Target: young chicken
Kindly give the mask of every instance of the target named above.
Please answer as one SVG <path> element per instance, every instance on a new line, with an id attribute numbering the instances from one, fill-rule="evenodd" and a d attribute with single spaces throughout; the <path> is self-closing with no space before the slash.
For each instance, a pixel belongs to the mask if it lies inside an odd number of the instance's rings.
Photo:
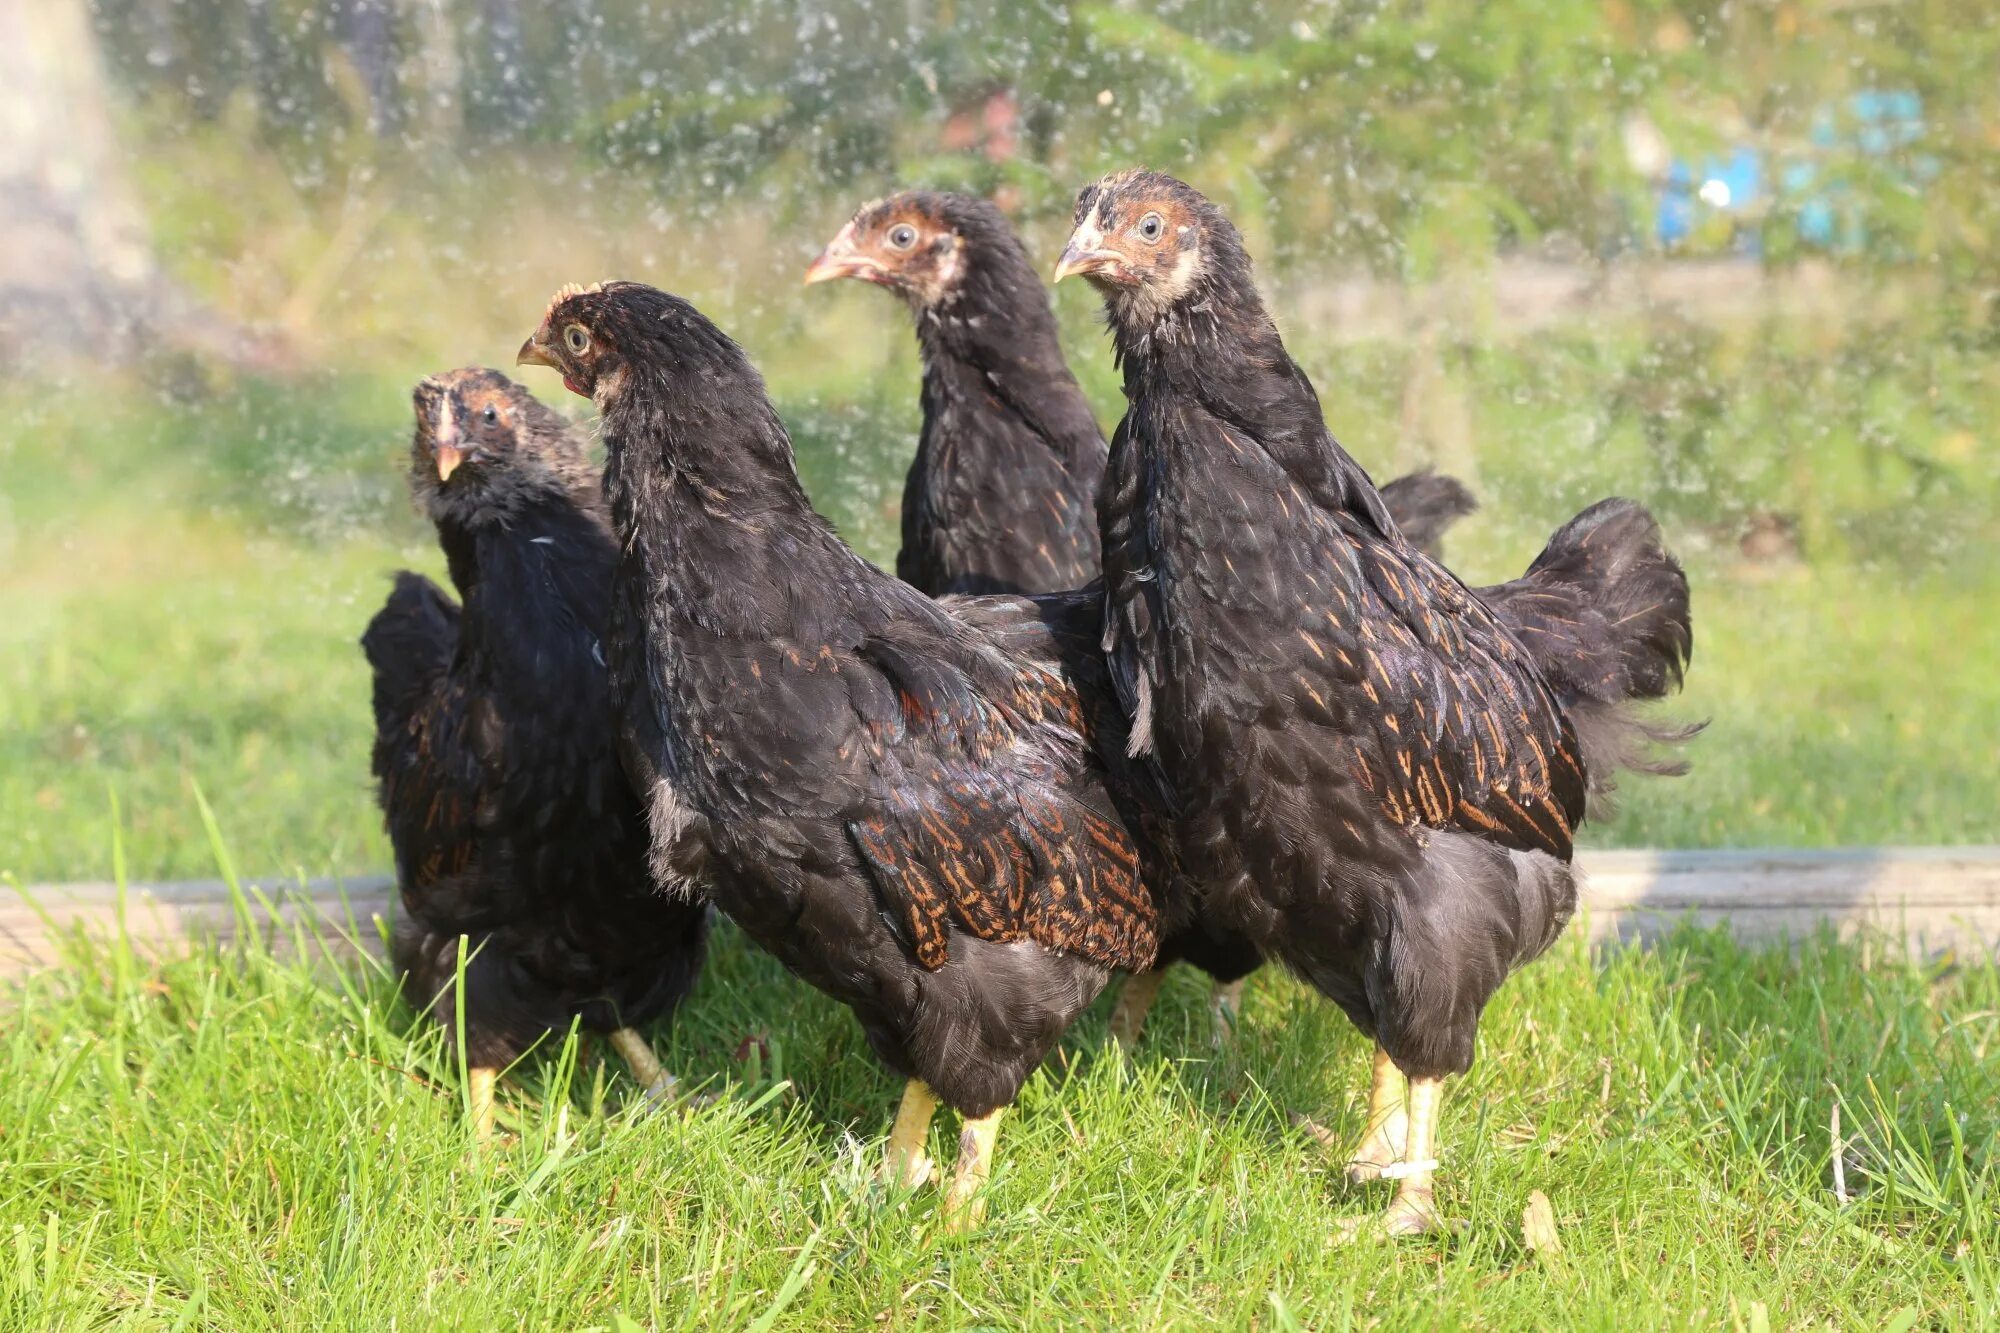
<path id="1" fill-rule="evenodd" d="M 906 191 L 862 206 L 806 271 L 806 284 L 850 277 L 886 287 L 906 302 L 915 324 L 922 363 L 922 430 L 904 489 L 898 575 L 925 593 L 1057 592 L 1085 586 L 1101 573 L 1096 501 L 1107 451 L 1097 420 L 1065 360 L 1046 290 L 1003 213 L 985 198 L 945 192 Z M 1262 961 L 1247 941 L 1196 923 L 1163 945 L 1161 968 L 1178 958 L 1204 968 L 1217 982 L 1212 1004 L 1218 1035 L 1227 1035 L 1240 1001 L 1242 981 Z M 1385 501 L 1407 537 L 1433 552 L 1446 527 L 1476 507 L 1470 492 L 1455 479 L 1425 472 L 1398 479 L 1383 489 Z M 1127 982 L 1110 1024 L 1121 1045 L 1133 1046 L 1162 978 L 1158 970 Z"/>
<path id="2" fill-rule="evenodd" d="M 491 1134 L 495 1075 L 542 1037 L 567 1031 L 574 1019 L 609 1038 L 652 1098 L 668 1093 L 673 1083 L 635 1028 L 671 1012 L 695 982 L 704 950 L 706 907 L 653 891 L 644 812 L 620 768 L 602 648 L 615 556 L 595 472 L 564 421 L 495 370 L 463 369 L 428 378 L 416 387 L 410 485 L 419 506 L 434 522 L 463 609 L 423 576 L 405 571 L 361 640 L 374 674 L 374 772 L 396 863 L 402 903 L 391 956 L 415 996 L 442 1025 L 456 1023 L 459 936 L 466 936 L 465 1037 L 477 1134 Z"/>
<path id="3" fill-rule="evenodd" d="M 700 879 L 716 905 L 794 973 L 851 1007 L 878 1057 L 908 1080 L 885 1160 L 885 1176 L 912 1186 L 929 1174 L 922 1147 L 940 1100 L 968 1118 L 944 1208 L 953 1227 L 976 1221 L 1001 1111 L 1114 969 L 1143 969 L 1154 961 L 1170 870 L 1156 845 L 1132 830 L 1147 818 L 1125 762 L 1123 721 L 1092 639 L 1099 613 L 1087 597 L 932 599 L 860 559 L 809 504 L 797 477 L 790 440 L 744 352 L 688 302 L 636 282 L 559 291 L 519 360 L 551 367 L 601 410 L 607 489 L 619 549 L 609 650 L 626 743 L 647 774 L 656 870 Z"/>
<path id="4" fill-rule="evenodd" d="M 1334 1001 L 1377 1045 L 1369 1124 L 1349 1166 L 1352 1178 L 1396 1177 L 1399 1191 L 1378 1224 L 1392 1235 L 1435 1229 L 1435 1134 L 1443 1079 L 1471 1066 L 1480 1011 L 1507 975 L 1553 943 L 1575 907 L 1571 840 L 1593 786 L 1638 735 L 1621 690 L 1677 681 L 1691 643 L 1685 581 L 1637 506 L 1611 501 L 1565 528 L 1536 588 L 1515 598 L 1515 613 L 1534 617 L 1540 647 L 1400 534 L 1368 476 L 1328 434 L 1313 387 L 1289 356 L 1259 298 L 1239 234 L 1212 204 L 1184 183 L 1152 172 L 1122 172 L 1084 189 L 1058 277 L 1082 273 L 1102 292 L 1130 406 L 1114 438 L 1103 504 L 1107 658 L 1132 721 L 1132 746 L 1156 758 L 1174 795 L 1180 852 L 1200 884 L 1202 917 L 1248 937 Z M 1571 633 L 1534 603 L 1544 595 L 1590 619 Z M 1557 571 L 1575 568 L 1606 585 L 1570 587 Z M 1599 538 L 1617 546 L 1594 571 L 1587 554 Z"/>
<path id="5" fill-rule="evenodd" d="M 806 272 L 806 284 L 850 276 L 885 286 L 903 298 L 913 316 L 922 358 L 922 428 L 904 490 L 897 575 L 927 594 L 1051 592 L 1078 588 L 1098 577 L 1100 565 L 1095 501 L 1106 458 L 1106 444 L 1088 403 L 1065 362 L 1047 295 L 1005 218 L 991 202 L 972 196 L 911 190 L 862 207 Z"/>

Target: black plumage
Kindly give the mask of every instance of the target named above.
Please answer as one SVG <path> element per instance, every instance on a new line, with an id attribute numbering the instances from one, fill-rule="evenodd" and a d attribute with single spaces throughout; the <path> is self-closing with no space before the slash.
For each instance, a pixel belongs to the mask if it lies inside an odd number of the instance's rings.
<path id="1" fill-rule="evenodd" d="M 1443 535 L 1458 520 L 1476 511 L 1478 502 L 1468 487 L 1455 477 L 1424 470 L 1393 479 L 1380 487 L 1384 506 L 1405 540 L 1436 559 L 1443 560 Z"/>
<path id="2" fill-rule="evenodd" d="M 973 1120 L 965 1143 L 972 1146 L 1058 1039 L 1115 968 L 1146 968 L 1156 953 L 1164 872 L 1139 823 L 1121 716 L 1092 639 L 1100 614 L 1087 597 L 931 599 L 858 558 L 811 507 L 796 477 L 790 441 L 744 352 L 687 302 L 637 283 L 560 292 L 521 359 L 552 366 L 598 403 L 608 455 L 605 483 L 621 551 L 609 648 L 629 741 L 649 762 L 655 862 L 664 874 L 699 875 L 717 906 L 794 972 L 851 1008 L 878 1057 L 914 1083 L 904 1111 L 934 1094 Z M 985 1167 L 969 1146 L 947 1201 L 958 1216 Z"/>
<path id="3" fill-rule="evenodd" d="M 1327 431 L 1316 395 L 1263 310 L 1238 233 L 1204 197 L 1171 177 L 1133 171 L 1085 189 L 1060 273 L 1084 273 L 1104 294 L 1130 407 L 1114 438 L 1102 510 L 1107 598 L 1106 648 L 1140 751 L 1156 756 L 1177 804 L 1180 850 L 1201 881 L 1203 915 L 1276 955 L 1337 1004 L 1385 1053 L 1356 1174 L 1400 1174 L 1403 1186 L 1384 1223 L 1397 1232 L 1432 1228 L 1432 1144 L 1441 1078 L 1470 1067 L 1479 1013 L 1509 972 L 1546 950 L 1573 912 L 1572 837 L 1591 789 L 1590 757 L 1622 753 L 1633 726 L 1624 701 L 1578 708 L 1609 658 L 1624 661 L 1628 684 L 1677 680 L 1689 644 L 1686 581 L 1662 550 L 1618 543 L 1629 558 L 1651 563 L 1644 578 L 1616 582 L 1661 596 L 1634 627 L 1608 611 L 1565 642 L 1569 674 L 1542 666 L 1558 649 L 1525 638 L 1569 634 L 1556 610 L 1525 635 L 1398 532 L 1371 480 Z M 1498 598 L 1521 612 L 1539 595 L 1591 610 L 1591 586 L 1560 587 L 1566 556 L 1632 530 L 1586 517 L 1535 575 L 1544 586 Z M 1407 1099 L 1393 1087 L 1395 1070 L 1410 1079 Z"/>
<path id="4" fill-rule="evenodd" d="M 406 570 L 362 639 L 374 676 L 374 772 L 395 858 L 402 903 L 392 953 L 415 999 L 448 1026 L 455 1021 L 458 936 L 469 935 L 465 1001 L 467 1063 L 486 1070 L 505 1066 L 538 1040 L 580 1018 L 587 1029 L 615 1032 L 668 1014 L 695 981 L 702 955 L 707 908 L 652 889 L 644 812 L 619 766 L 603 649 L 615 556 L 595 473 L 565 422 L 494 370 L 465 369 L 427 379 L 418 386 L 410 482 L 419 506 L 434 522 L 462 608 L 428 580 Z"/>
<path id="5" fill-rule="evenodd" d="M 913 318 L 922 360 L 920 435 L 903 493 L 898 576 L 933 597 L 954 593 L 1053 592 L 1079 588 L 1100 576 L 1096 505 L 1107 449 L 1097 418 L 1066 361 L 1048 294 L 1005 215 L 988 199 L 959 193 L 911 190 L 862 205 L 806 272 L 807 284 L 850 277 L 885 287 L 903 299 Z M 1477 507 L 1471 492 L 1459 480 L 1425 471 L 1396 479 L 1382 487 L 1385 502 L 1410 541 L 1437 555 L 1444 530 Z"/>
<path id="6" fill-rule="evenodd" d="M 849 277 L 884 287 L 900 296 L 912 315 L 922 359 L 921 432 L 903 494 L 898 575 L 926 593 L 1058 592 L 1097 580 L 1101 566 L 1096 509 L 1107 449 L 1095 415 L 1066 362 L 1048 293 L 1002 211 L 982 197 L 947 192 L 907 191 L 862 205 L 806 272 L 807 284 Z M 1469 490 L 1457 479 L 1421 471 L 1384 486 L 1384 501 L 1409 540 L 1436 554 L 1445 529 L 1477 506 Z M 1161 950 L 1162 965 L 1182 959 L 1201 967 L 1227 988 L 1258 966 L 1259 954 L 1246 940 L 1198 922 L 1170 937 Z M 1152 988 L 1136 987 L 1113 1018 L 1113 1029 L 1127 1042 L 1135 1038 Z M 1217 1000 L 1219 1014 L 1234 1006 L 1234 990 Z"/>
<path id="7" fill-rule="evenodd" d="M 912 315 L 922 355 L 922 428 L 903 494 L 898 576 L 928 594 L 1046 592 L 1078 588 L 1097 577 L 1100 563 L 1095 501 L 1107 454 L 1101 430 L 1063 355 L 1047 295 L 1004 216 L 987 200 L 959 194 L 913 190 L 862 206 L 807 273 L 807 282 L 852 276 L 887 287 L 903 298 Z"/>

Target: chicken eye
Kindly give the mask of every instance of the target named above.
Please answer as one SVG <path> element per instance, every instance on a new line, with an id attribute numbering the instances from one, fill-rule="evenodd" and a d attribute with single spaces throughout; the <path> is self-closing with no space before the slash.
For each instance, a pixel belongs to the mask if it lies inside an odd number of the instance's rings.
<path id="1" fill-rule="evenodd" d="M 590 334 L 580 325 L 572 324 L 566 328 L 564 336 L 567 347 L 574 354 L 581 355 L 588 349 L 590 342 Z"/>
<path id="2" fill-rule="evenodd" d="M 889 245 L 898 250 L 908 250 L 913 246 L 917 238 L 915 229 L 907 224 L 900 224 L 891 230 L 888 237 Z"/>
<path id="3" fill-rule="evenodd" d="M 490 426 L 497 424 L 498 420 L 498 413 L 494 406 L 488 405 L 481 414 L 481 419 L 484 424 Z"/>
<path id="4" fill-rule="evenodd" d="M 1157 242 L 1164 233 L 1164 220 L 1158 212 L 1149 212 L 1141 219 L 1136 230 L 1140 238 L 1148 242 Z"/>

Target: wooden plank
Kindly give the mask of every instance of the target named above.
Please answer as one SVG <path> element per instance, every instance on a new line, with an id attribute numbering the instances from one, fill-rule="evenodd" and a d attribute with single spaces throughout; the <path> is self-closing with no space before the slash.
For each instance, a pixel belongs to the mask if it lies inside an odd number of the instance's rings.
<path id="1" fill-rule="evenodd" d="M 1653 940 L 1687 917 L 1702 925 L 1724 924 L 1741 939 L 1754 942 L 1802 938 L 1830 921 L 1845 936 L 1866 928 L 1901 938 L 1920 951 L 1950 948 L 1978 955 L 1991 953 L 2000 942 L 2000 847 L 1886 849 L 1596 852 L 1581 858 L 1587 874 L 1585 923 L 1593 939 Z"/>
<path id="2" fill-rule="evenodd" d="M 249 923 L 281 954 L 292 954 L 295 927 L 304 924 L 316 951 L 330 957 L 351 957 L 357 948 L 378 954 L 383 950 L 375 920 L 390 918 L 394 883 L 387 876 L 367 876 L 344 880 L 248 880 L 241 882 L 249 907 Z M 62 941 L 79 929 L 104 940 L 116 935 L 118 894 L 114 883 L 85 883 L 33 886 L 11 893 L 0 892 L 0 977 L 17 976 L 58 963 Z M 147 957 L 182 949 L 195 937 L 232 941 L 243 927 L 226 883 L 219 880 L 132 883 L 127 896 L 126 929 L 136 951 Z M 266 910 L 259 895 L 276 909 Z"/>
<path id="3" fill-rule="evenodd" d="M 1748 943 L 1802 938 L 1830 921 L 1846 936 L 1868 927 L 1927 952 L 1949 947 L 1974 956 L 2000 956 L 2000 847 L 1832 850 L 1593 851 L 1578 858 L 1586 880 L 1581 927 L 1593 941 L 1657 939 L 1684 919 L 1725 926 Z M 247 880 L 244 891 L 252 895 L 251 924 L 282 952 L 290 951 L 292 929 L 303 920 L 314 923 L 328 955 L 349 955 L 355 946 L 378 953 L 382 942 L 375 921 L 391 916 L 394 884 L 387 876 L 362 876 L 343 881 Z M 19 975 L 58 962 L 57 938 L 80 927 L 104 937 L 115 930 L 116 888 L 107 882 L 33 887 L 0 895 L 0 976 Z M 180 949 L 190 937 L 234 938 L 241 928 L 226 885 L 221 880 L 134 884 L 128 897 L 127 932 L 142 955 Z M 259 891 L 276 906 L 275 918 L 254 900 Z"/>

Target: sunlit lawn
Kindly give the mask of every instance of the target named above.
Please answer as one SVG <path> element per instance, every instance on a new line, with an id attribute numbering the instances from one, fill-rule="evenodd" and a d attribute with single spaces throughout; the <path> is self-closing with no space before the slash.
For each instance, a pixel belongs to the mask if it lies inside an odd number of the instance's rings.
<path id="1" fill-rule="evenodd" d="M 1340 1140 L 1359 1133 L 1365 1046 L 1330 1008 L 1270 972 L 1255 982 L 1234 1059 L 1213 1052 L 1199 977 L 1177 975 L 1135 1060 L 1106 1045 L 1102 1007 L 1077 1027 L 1004 1125 L 987 1227 L 965 1241 L 940 1234 L 932 1192 L 886 1197 L 870 1181 L 897 1087 L 871 1060 L 850 1018 L 726 930 L 680 1024 L 655 1036 L 673 1067 L 723 1095 L 692 1114 L 649 1114 L 599 1048 L 533 1057 L 503 1093 L 505 1136 L 482 1156 L 469 1151 L 457 1072 L 435 1030 L 411 1016 L 376 969 L 320 977 L 256 951 L 209 953 L 157 967 L 97 949 L 10 997 L 0 1068 L 0 1327 L 357 1328 L 1383 1327 L 1966 1328 L 2000 1321 L 2000 971 L 1911 965 L 1828 942 L 1755 955 L 1701 934 L 1592 959 L 1574 936 L 1506 988 L 1485 1021 L 1482 1060 L 1447 1105 L 1440 1198 L 1464 1232 L 1380 1249 L 1331 1244 L 1336 1218 L 1380 1206 L 1380 1190 L 1350 1187 L 1301 1115 Z M 1563 1252 L 1526 1250 L 1519 1218 L 1532 1190 L 1551 1200 Z M 1829 1124 L 1839 1105 L 1846 1204 L 1833 1193 Z M 955 1128 L 942 1124 L 931 1151 L 949 1157 Z"/>

